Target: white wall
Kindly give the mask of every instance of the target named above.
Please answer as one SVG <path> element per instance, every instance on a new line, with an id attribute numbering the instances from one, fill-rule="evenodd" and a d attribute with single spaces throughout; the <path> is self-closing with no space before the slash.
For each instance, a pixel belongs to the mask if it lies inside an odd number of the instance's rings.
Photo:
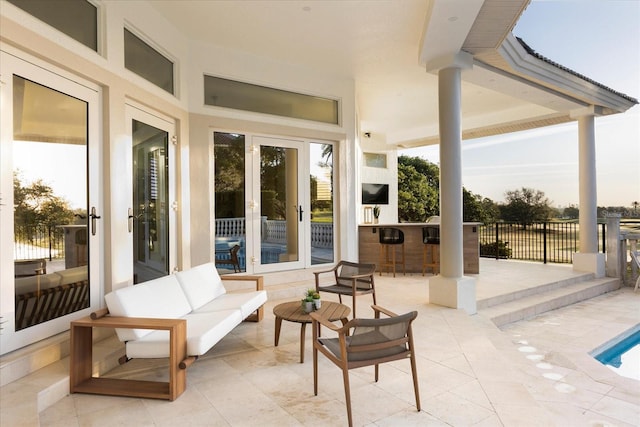
<path id="1" fill-rule="evenodd" d="M 378 205 L 381 209 L 379 222 L 383 224 L 396 223 L 398 220 L 398 197 L 397 151 L 394 149 L 390 149 L 383 137 L 372 133 L 369 137 L 365 136 L 361 136 L 359 162 L 361 167 L 358 197 L 358 216 L 360 224 L 364 222 L 364 207 L 373 205 L 361 205 L 360 187 L 362 183 L 376 183 L 389 184 L 389 205 Z M 369 167 L 365 165 L 363 157 L 364 153 L 373 153 L 386 154 L 387 158 L 387 168 Z"/>
<path id="2" fill-rule="evenodd" d="M 273 134 L 332 140 L 338 143 L 336 153 L 338 177 L 336 195 L 340 200 L 337 228 L 340 233 L 353 233 L 358 223 L 356 208 L 360 190 L 355 181 L 360 166 L 356 150 L 355 87 L 352 79 L 325 75 L 313 70 L 242 52 L 224 49 L 212 43 L 208 44 L 188 40 L 145 2 L 98 2 L 103 31 L 100 36 L 100 53 L 95 52 L 38 20 L 4 0 L 0 9 L 2 40 L 39 58 L 98 84 L 103 88 L 103 122 L 102 143 L 105 148 L 104 168 L 105 228 L 108 232 L 105 250 L 105 279 L 109 284 L 127 280 L 118 273 L 118 256 L 125 244 L 118 232 L 120 212 L 126 212 L 127 201 L 118 196 L 120 174 L 114 173 L 119 163 L 118 145 L 126 141 L 125 104 L 131 100 L 151 111 L 155 110 L 174 119 L 178 130 L 180 175 L 178 179 L 180 206 L 179 218 L 180 268 L 207 261 L 212 254 L 209 241 L 213 218 L 209 202 L 212 190 L 205 161 L 209 155 L 210 135 L 213 128 L 238 127 Z M 206 106 L 203 101 L 203 77 L 205 73 L 292 91 L 339 99 L 341 106 L 341 122 L 339 126 Z M 175 97 L 124 68 L 123 41 L 123 27 L 127 28 L 175 62 L 177 88 Z M 353 259 L 357 253 L 357 240 L 340 238 L 339 256 Z"/>

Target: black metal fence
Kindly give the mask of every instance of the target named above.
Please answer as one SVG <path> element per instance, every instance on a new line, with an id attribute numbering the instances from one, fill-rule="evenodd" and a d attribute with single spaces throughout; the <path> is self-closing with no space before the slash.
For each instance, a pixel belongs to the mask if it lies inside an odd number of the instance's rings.
<path id="1" fill-rule="evenodd" d="M 572 263 L 572 254 L 579 251 L 579 224 L 575 222 L 547 222 L 524 225 L 516 223 L 501 222 L 479 226 L 480 256 L 484 257 L 526 260 L 530 261 L 560 263 Z M 599 224 L 599 251 L 604 252 L 606 246 L 605 242 L 606 232 L 605 224 Z"/>
<path id="2" fill-rule="evenodd" d="M 64 241 L 64 230 L 54 225 L 40 224 L 26 226 L 16 225 L 14 228 L 14 259 L 28 259 L 45 258 L 49 260 L 64 258 L 65 254 Z"/>

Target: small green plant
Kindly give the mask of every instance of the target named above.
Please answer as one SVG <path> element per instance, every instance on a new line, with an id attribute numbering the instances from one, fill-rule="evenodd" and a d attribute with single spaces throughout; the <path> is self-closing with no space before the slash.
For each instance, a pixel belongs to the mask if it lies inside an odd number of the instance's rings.
<path id="1" fill-rule="evenodd" d="M 379 206 L 377 204 L 375 207 L 374 205 L 373 212 L 374 218 L 379 218 L 379 217 L 381 210 Z"/>
<path id="2" fill-rule="evenodd" d="M 315 289 L 308 289 L 305 294 L 303 300 L 305 302 L 313 302 L 314 299 L 320 299 L 320 297 L 319 293 L 317 293 Z"/>

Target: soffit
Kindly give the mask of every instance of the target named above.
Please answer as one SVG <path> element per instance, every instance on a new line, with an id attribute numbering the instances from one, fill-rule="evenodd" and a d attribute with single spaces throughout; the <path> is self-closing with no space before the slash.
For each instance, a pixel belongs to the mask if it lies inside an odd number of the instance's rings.
<path id="1" fill-rule="evenodd" d="M 566 92 L 558 91 L 543 79 L 531 82 L 526 70 L 516 70 L 499 49 L 530 0 L 403 0 L 399 8 L 397 0 L 300 1 L 278 0 L 210 1 L 185 0 L 181 1 L 152 1 L 148 3 L 189 39 L 305 67 L 355 81 L 360 130 L 381 135 L 380 139 L 397 146 L 414 146 L 437 142 L 438 128 L 437 76 L 426 72 L 425 63 L 440 56 L 465 50 L 475 56 L 474 68 L 462 73 L 462 115 L 463 137 L 476 137 L 528 129 L 570 120 L 569 111 L 586 105 L 585 100 L 572 98 L 570 86 Z"/>

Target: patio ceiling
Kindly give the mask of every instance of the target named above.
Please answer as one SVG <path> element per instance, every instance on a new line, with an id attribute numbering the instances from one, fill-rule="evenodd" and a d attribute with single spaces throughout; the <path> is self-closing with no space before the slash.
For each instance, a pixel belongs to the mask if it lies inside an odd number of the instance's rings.
<path id="1" fill-rule="evenodd" d="M 307 67 L 355 80 L 360 130 L 374 134 L 393 145 L 407 147 L 438 143 L 437 62 L 462 50 L 474 55 L 474 67 L 463 71 L 462 98 L 463 138 L 471 138 L 546 126 L 571 120 L 570 112 L 596 104 L 602 114 L 621 112 L 633 105 L 635 100 L 618 96 L 609 89 L 590 83 L 567 70 L 533 55 L 511 35 L 511 31 L 530 0 L 416 0 L 280 1 L 272 0 L 216 1 L 151 1 L 151 5 L 186 36 L 191 39 Z"/>

